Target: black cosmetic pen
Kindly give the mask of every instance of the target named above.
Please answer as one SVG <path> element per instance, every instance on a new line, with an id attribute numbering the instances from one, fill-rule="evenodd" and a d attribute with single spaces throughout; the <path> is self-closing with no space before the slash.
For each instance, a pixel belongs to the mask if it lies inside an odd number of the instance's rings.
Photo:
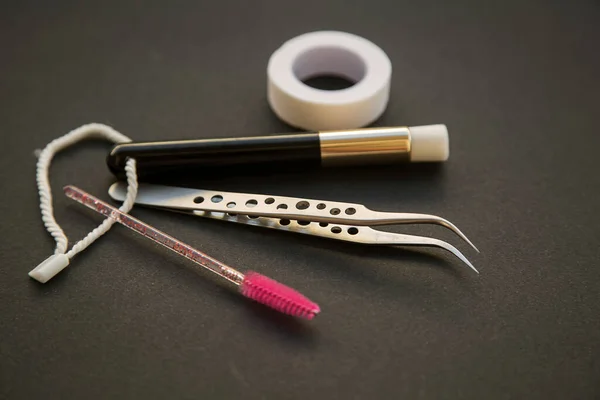
<path id="1" fill-rule="evenodd" d="M 449 156 L 448 134 L 445 124 L 413 127 L 370 128 L 350 130 L 251 137 L 149 142 L 135 142 L 119 144 L 112 149 L 107 159 L 108 165 L 112 172 L 119 176 L 123 176 L 126 159 L 131 157 L 136 159 L 139 175 L 158 174 L 164 172 L 183 171 L 194 168 L 221 167 L 246 169 L 254 167 L 266 167 L 270 168 L 287 167 L 309 168 L 345 165 L 359 165 L 413 162 L 444 162 Z"/>

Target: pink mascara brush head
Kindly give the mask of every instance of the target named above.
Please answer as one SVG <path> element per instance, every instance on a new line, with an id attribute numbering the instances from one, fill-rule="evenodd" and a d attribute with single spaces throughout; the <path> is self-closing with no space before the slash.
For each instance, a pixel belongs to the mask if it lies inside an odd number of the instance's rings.
<path id="1" fill-rule="evenodd" d="M 320 307 L 316 304 L 295 290 L 263 275 L 249 270 L 245 275 L 244 282 L 240 285 L 240 290 L 243 295 L 267 306 L 286 314 L 311 320 L 314 316 L 320 312 Z"/>

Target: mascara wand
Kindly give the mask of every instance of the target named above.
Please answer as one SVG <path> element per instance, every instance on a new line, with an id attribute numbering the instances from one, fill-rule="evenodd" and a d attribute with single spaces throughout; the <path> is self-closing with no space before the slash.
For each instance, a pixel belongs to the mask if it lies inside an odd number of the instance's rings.
<path id="1" fill-rule="evenodd" d="M 143 222 L 107 204 L 75 186 L 64 186 L 66 196 L 109 218 L 162 245 L 203 267 L 226 279 L 239 287 L 242 295 L 265 305 L 285 314 L 310 320 L 321 311 L 319 306 L 295 290 L 256 272 L 250 271 L 244 274 Z"/>

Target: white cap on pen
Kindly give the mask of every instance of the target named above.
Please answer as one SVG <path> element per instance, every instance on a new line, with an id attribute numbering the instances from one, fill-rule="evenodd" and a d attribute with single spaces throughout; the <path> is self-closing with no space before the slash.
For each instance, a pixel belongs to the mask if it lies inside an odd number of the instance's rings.
<path id="1" fill-rule="evenodd" d="M 449 156 L 449 145 L 448 130 L 444 124 L 439 124 L 435 125 L 427 125 L 423 126 L 409 127 L 411 139 L 411 147 L 410 156 L 411 162 L 437 162 L 446 161 Z"/>

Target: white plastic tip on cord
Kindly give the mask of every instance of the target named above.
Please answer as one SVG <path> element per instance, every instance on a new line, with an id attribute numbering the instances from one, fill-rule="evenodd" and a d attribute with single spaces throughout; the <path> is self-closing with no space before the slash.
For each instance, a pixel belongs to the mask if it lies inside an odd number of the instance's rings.
<path id="1" fill-rule="evenodd" d="M 46 259 L 35 268 L 29 272 L 29 276 L 34 279 L 41 283 L 45 283 L 51 279 L 66 267 L 69 265 L 70 259 L 64 254 L 55 254 Z"/>

